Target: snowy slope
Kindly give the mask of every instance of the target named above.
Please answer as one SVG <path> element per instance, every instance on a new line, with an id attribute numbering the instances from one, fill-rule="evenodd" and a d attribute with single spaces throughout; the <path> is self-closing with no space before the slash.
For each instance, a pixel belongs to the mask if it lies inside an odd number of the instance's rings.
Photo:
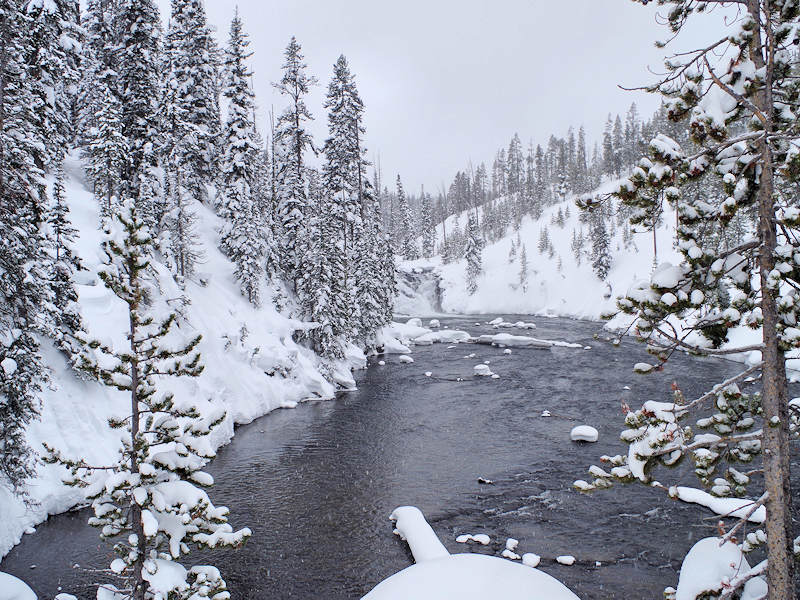
<path id="1" fill-rule="evenodd" d="M 510 227 L 506 236 L 497 242 L 486 246 L 482 252 L 483 272 L 474 295 L 467 295 L 465 281 L 466 263 L 463 259 L 443 266 L 438 258 L 403 263 L 404 268 L 435 266 L 442 279 L 443 294 L 442 307 L 445 312 L 465 313 L 542 314 L 598 319 L 603 313 L 616 309 L 615 298 L 625 292 L 634 280 L 649 278 L 653 262 L 652 236 L 650 232 L 633 234 L 634 247 L 624 248 L 622 227 L 616 227 L 611 236 L 612 267 L 606 284 L 594 274 L 588 254 L 591 245 L 588 225 L 579 223 L 580 212 L 575 205 L 575 197 L 569 197 L 564 201 L 546 208 L 538 221 L 527 215 L 523 220 L 519 232 L 519 238 L 526 248 L 528 263 L 527 292 L 519 286 L 520 256 L 519 249 L 513 262 L 509 264 L 509 250 L 518 233 Z M 662 223 L 657 232 L 659 262 L 677 262 L 680 254 L 672 247 L 675 236 L 673 211 L 667 206 Z M 571 250 L 572 234 L 582 229 L 585 238 L 584 255 L 579 266 Z M 547 252 L 540 254 L 537 248 L 541 229 L 546 226 L 555 252 L 551 259 Z M 569 206 L 570 215 L 562 228 L 550 222 L 560 208 L 563 214 Z M 454 220 L 451 216 L 446 224 L 448 233 L 453 230 Z M 611 190 L 613 182 L 597 190 L 601 192 Z M 463 214 L 458 221 L 463 226 L 467 219 Z M 441 224 L 437 230 L 441 242 Z"/>
<path id="2" fill-rule="evenodd" d="M 199 347 L 206 370 L 196 379 L 172 379 L 167 383 L 179 402 L 182 398 L 195 402 L 203 416 L 224 410 L 228 417 L 207 442 L 213 450 L 230 440 L 235 424 L 246 423 L 278 407 L 292 407 L 299 401 L 314 397 L 332 397 L 336 389 L 318 372 L 319 360 L 312 352 L 293 343 L 292 333 L 299 324 L 278 314 L 269 303 L 256 310 L 240 294 L 232 276 L 232 264 L 217 250 L 216 217 L 207 207 L 196 206 L 201 215 L 199 231 L 206 256 L 200 275 L 187 283 L 185 293 L 191 303 L 185 308 L 180 331 L 186 336 L 204 335 Z M 51 373 L 51 383 L 42 395 L 42 418 L 29 427 L 28 442 L 38 451 L 44 441 L 62 450 L 68 456 L 85 458 L 90 464 L 108 464 L 119 446 L 119 432 L 112 432 L 105 422 L 110 415 L 124 415 L 130 399 L 122 393 L 77 377 L 59 352 L 45 340 L 41 349 Z M 66 166 L 69 178 L 67 192 L 72 220 L 80 235 L 76 249 L 88 270 L 78 274 L 80 305 L 86 326 L 92 337 L 113 343 L 123 339 L 127 318 L 122 302 L 112 295 L 96 276 L 101 257 L 98 206 L 84 182 L 81 164 L 73 157 Z M 22 502 L 0 486 L 0 556 L 5 555 L 29 527 L 82 501 L 81 493 L 61 484 L 62 468 L 42 464 L 37 478 L 30 484 L 30 494 L 39 505 L 26 509 Z M 181 293 L 164 264 L 155 263 L 163 297 L 171 300 L 170 306 L 177 308 Z M 336 376 L 343 386 L 354 385 L 348 367 L 363 364 L 363 354 L 352 348 L 349 364 L 341 364 Z"/>

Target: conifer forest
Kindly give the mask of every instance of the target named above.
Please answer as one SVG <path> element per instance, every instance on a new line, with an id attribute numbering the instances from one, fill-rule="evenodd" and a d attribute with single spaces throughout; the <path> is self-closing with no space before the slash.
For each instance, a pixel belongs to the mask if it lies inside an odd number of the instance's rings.
<path id="1" fill-rule="evenodd" d="M 401 3 L 245 0 L 0 0 L 0 600 L 238 600 L 307 598 L 380 600 L 521 599 L 793 600 L 800 585 L 800 0 L 579 0 L 488 3 L 478 0 Z"/>

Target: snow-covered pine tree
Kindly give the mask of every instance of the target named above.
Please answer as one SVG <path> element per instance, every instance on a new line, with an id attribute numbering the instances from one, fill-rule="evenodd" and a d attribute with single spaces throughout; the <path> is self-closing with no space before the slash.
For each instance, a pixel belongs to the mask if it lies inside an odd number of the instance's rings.
<path id="1" fill-rule="evenodd" d="M 518 283 L 524 294 L 527 292 L 528 284 L 528 264 L 527 253 L 525 245 L 523 244 L 521 249 L 520 256 L 520 265 L 519 270 Z"/>
<path id="2" fill-rule="evenodd" d="M 249 528 L 234 531 L 227 521 L 228 508 L 214 506 L 201 486 L 213 485 L 212 477 L 200 469 L 209 456 L 202 451 L 202 439 L 226 418 L 224 412 L 203 420 L 190 400 L 176 400 L 172 394 L 159 389 L 165 377 L 196 376 L 203 371 L 196 349 L 200 336 L 185 343 L 176 343 L 176 314 L 154 296 L 155 288 L 148 272 L 153 242 L 134 202 L 127 201 L 116 214 L 104 246 L 106 267 L 99 274 L 105 285 L 127 306 L 129 327 L 125 334 L 126 343 L 119 348 L 92 340 L 84 351 L 82 367 L 106 385 L 130 395 L 131 413 L 108 420 L 111 428 L 128 430 L 117 462 L 107 465 L 89 465 L 82 459 L 71 459 L 48 445 L 46 461 L 64 465 L 72 472 L 68 483 L 87 488 L 96 515 L 88 521 L 101 529 L 103 538 L 120 538 L 114 547 L 118 555 L 109 569 L 125 583 L 115 589 L 119 598 L 151 599 L 153 581 L 163 580 L 162 570 L 181 574 L 168 596 L 177 600 L 205 595 L 212 597 L 225 591 L 225 583 L 216 567 L 205 566 L 186 568 L 176 562 L 194 546 L 203 547 L 238 546 L 250 536 Z M 104 485 L 92 485 L 92 474 L 99 469 L 112 473 Z"/>
<path id="3" fill-rule="evenodd" d="M 419 251 L 417 247 L 414 222 L 409 202 L 404 190 L 399 173 L 396 180 L 398 208 L 400 216 L 398 235 L 400 244 L 399 249 L 399 253 L 405 260 L 415 260 L 419 258 Z"/>
<path id="4" fill-rule="evenodd" d="M 171 165 L 168 172 L 171 179 L 167 187 L 169 194 L 167 201 L 167 209 L 162 218 L 162 235 L 167 238 L 161 245 L 180 285 L 183 286 L 185 278 L 194 274 L 197 266 L 205 257 L 197 231 L 198 217 L 192 205 L 193 200 L 191 192 L 185 184 L 183 169 L 181 163 Z"/>
<path id="5" fill-rule="evenodd" d="M 591 259 L 593 269 L 598 278 L 604 281 L 606 278 L 611 267 L 610 242 L 602 212 L 598 210 L 591 216 L 593 217 L 590 223 Z"/>
<path id="6" fill-rule="evenodd" d="M 39 142 L 44 145 L 47 166 L 54 164 L 74 136 L 72 104 L 76 96 L 80 73 L 81 36 L 79 4 L 77 0 L 26 0 L 24 8 L 26 27 L 26 61 L 28 73 L 27 84 L 31 89 L 33 104 L 30 109 L 34 115 Z"/>
<path id="7" fill-rule="evenodd" d="M 659 464 L 672 465 L 688 456 L 702 482 L 718 495 L 752 496 L 747 513 L 766 507 L 766 558 L 724 585 L 723 597 L 795 598 L 795 541 L 789 473 L 790 438 L 797 437 L 798 419 L 787 399 L 785 352 L 800 345 L 797 326 L 799 277 L 797 255 L 800 223 L 794 191 L 800 172 L 800 155 L 796 143 L 798 136 L 797 51 L 800 4 L 797 0 L 749 0 L 739 3 L 736 20 L 719 13 L 719 25 L 706 23 L 702 30 L 709 36 L 694 49 L 674 53 L 666 59 L 666 75 L 648 89 L 666 96 L 664 111 L 674 123 L 688 120 L 680 137 L 691 136 L 691 145 L 668 135 L 655 136 L 648 151 L 657 176 L 624 181 L 615 194 L 623 203 L 638 205 L 640 193 L 651 194 L 656 189 L 677 198 L 680 265 L 661 265 L 646 283 L 617 301 L 620 308 L 635 317 L 636 331 L 663 362 L 678 348 L 704 355 L 757 351 L 760 361 L 694 400 L 686 401 L 678 389 L 670 410 L 651 412 L 649 403 L 626 415 L 623 437 L 636 451 L 614 463 L 647 485 Z M 681 40 L 680 32 L 698 21 L 696 14 L 720 3 L 665 0 L 671 40 Z M 722 250 L 717 242 L 735 215 L 753 209 L 759 222 L 753 237 L 734 247 Z M 681 193 L 685 189 L 672 189 L 704 176 L 717 177 L 717 195 Z M 760 343 L 747 345 L 730 344 L 729 332 L 746 327 L 760 329 Z M 741 474 L 736 463 L 752 461 L 760 452 L 763 479 Z M 693 436 L 685 421 L 700 410 L 702 417 L 696 421 L 698 429 L 712 428 L 714 435 Z M 747 551 L 762 545 L 764 532 L 747 535 L 741 547 Z M 720 533 L 721 538 L 730 542 L 741 528 L 741 523 Z M 730 305 L 724 308 L 719 286 L 731 286 Z M 760 393 L 748 393 L 742 383 L 754 380 L 760 383 Z M 757 578 L 766 572 L 768 591 Z M 613 480 L 603 474 L 601 486 Z M 723 61 L 717 51 L 725 46 Z"/>
<path id="8" fill-rule="evenodd" d="M 114 203 L 121 193 L 122 179 L 127 170 L 128 160 L 128 143 L 122 132 L 121 106 L 117 97 L 104 81 L 98 80 L 95 84 L 104 88 L 96 105 L 98 111 L 95 117 L 95 124 L 87 133 L 84 155 L 87 175 L 93 184 L 94 194 L 100 203 L 103 216 L 109 217 L 116 208 Z"/>
<path id="9" fill-rule="evenodd" d="M 474 215 L 471 211 L 468 218 L 465 255 L 466 263 L 466 284 L 467 292 L 471 295 L 477 291 L 479 277 L 482 272 L 482 259 L 481 252 L 482 246 L 479 229 Z"/>
<path id="10" fill-rule="evenodd" d="M 280 93 L 288 98 L 290 103 L 278 117 L 275 134 L 276 151 L 273 156 L 276 168 L 277 213 L 276 226 L 278 233 L 277 243 L 281 257 L 280 263 L 286 279 L 296 290 L 301 259 L 297 248 L 302 238 L 307 199 L 306 193 L 305 152 L 309 150 L 316 152 L 311 135 L 306 124 L 313 119 L 304 99 L 318 80 L 306 74 L 306 66 L 300 45 L 293 35 L 284 53 L 283 76 L 279 82 L 273 84 Z"/>
<path id="11" fill-rule="evenodd" d="M 83 269 L 80 260 L 73 250 L 77 231 L 72 225 L 69 219 L 69 209 L 66 203 L 64 184 L 65 178 L 62 158 L 56 160 L 55 177 L 52 193 L 52 202 L 48 217 L 48 248 L 50 255 L 50 271 L 49 282 L 51 290 L 52 307 L 49 311 L 49 324 L 52 328 L 50 334 L 58 347 L 67 354 L 73 364 L 76 364 L 80 351 L 80 336 L 83 331 L 82 317 L 77 303 L 78 297 L 73 280 L 75 272 Z"/>
<path id="12" fill-rule="evenodd" d="M 115 48 L 116 93 L 121 106 L 121 131 L 127 145 L 128 159 L 123 166 L 123 183 L 125 195 L 142 203 L 149 203 L 144 208 L 143 216 L 151 227 L 158 224 L 153 222 L 157 211 L 152 205 L 157 199 L 158 194 L 153 193 L 157 178 L 154 170 L 158 165 L 155 141 L 159 136 L 158 100 L 160 96 L 161 45 L 160 40 L 161 24 L 158 7 L 154 0 L 119 0 L 114 9 L 113 28 L 117 41 Z"/>
<path id="13" fill-rule="evenodd" d="M 182 128 L 177 134 L 184 139 L 182 163 L 186 171 L 185 179 L 195 198 L 202 201 L 205 196 L 204 181 L 212 181 L 215 175 L 216 159 L 216 139 L 220 132 L 220 122 L 217 81 L 217 59 L 215 55 L 216 47 L 206 20 L 203 0 L 172 0 L 170 26 L 166 39 L 165 52 L 170 55 L 170 84 L 173 88 L 174 101 L 180 108 Z"/>
<path id="14" fill-rule="evenodd" d="M 220 243 L 223 249 L 235 265 L 235 275 L 240 284 L 242 292 L 254 306 L 261 303 L 260 287 L 264 278 L 267 250 L 263 231 L 265 227 L 264 215 L 260 213 L 256 192 L 257 184 L 255 171 L 259 150 L 253 118 L 254 99 L 249 84 L 250 72 L 247 67 L 249 41 L 237 12 L 231 24 L 229 42 L 225 60 L 226 83 L 224 94 L 229 100 L 227 116 L 223 132 L 223 155 L 220 161 L 222 173 L 222 184 L 217 201 L 217 212 L 224 220 Z"/>
<path id="15" fill-rule="evenodd" d="M 436 233 L 433 212 L 433 204 L 431 196 L 423 191 L 421 197 L 421 213 L 422 255 L 426 258 L 430 258 L 434 255 L 435 251 Z"/>
<path id="16" fill-rule="evenodd" d="M 22 0 L 0 0 L 0 202 L 3 209 L 0 213 L 0 229 L 3 233 L 3 242 L 0 247 L 0 347 L 0 485 L 9 486 L 14 493 L 27 498 L 24 483 L 35 473 L 35 455 L 25 440 L 25 427 L 38 416 L 39 402 L 37 395 L 46 377 L 35 336 L 42 314 L 42 306 L 47 297 L 47 261 L 42 230 L 45 210 L 42 167 L 47 161 L 45 149 L 39 142 L 38 120 L 32 109 L 36 105 L 33 92 L 26 80 L 27 29 L 28 24 Z"/>

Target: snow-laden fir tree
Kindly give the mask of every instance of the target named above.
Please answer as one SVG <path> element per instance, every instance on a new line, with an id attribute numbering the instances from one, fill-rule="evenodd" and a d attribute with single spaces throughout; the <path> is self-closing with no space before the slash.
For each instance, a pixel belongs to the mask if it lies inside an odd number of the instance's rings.
<path id="1" fill-rule="evenodd" d="M 591 241 L 590 256 L 593 270 L 599 279 L 605 280 L 611 267 L 610 241 L 603 216 L 601 211 L 598 211 L 591 216 L 593 217 L 590 223 L 590 243 Z"/>
<path id="2" fill-rule="evenodd" d="M 617 473 L 648 484 L 660 464 L 673 465 L 688 456 L 703 484 L 714 494 L 752 497 L 747 513 L 766 507 L 765 528 L 740 537 L 743 520 L 729 529 L 721 523 L 720 542 L 741 539 L 744 552 L 766 545 L 766 557 L 711 593 L 720 597 L 795 598 L 794 562 L 798 544 L 793 526 L 789 471 L 790 442 L 798 433 L 798 416 L 787 399 L 785 352 L 799 346 L 798 311 L 800 229 L 795 189 L 800 170 L 798 117 L 800 110 L 797 82 L 800 3 L 796 0 L 748 0 L 739 3 L 735 20 L 719 13 L 719 27 L 705 26 L 706 37 L 695 50 L 674 52 L 666 61 L 666 75 L 648 89 L 666 96 L 664 110 L 672 121 L 684 122 L 682 135 L 651 135 L 648 176 L 625 180 L 613 195 L 640 212 L 644 200 L 662 192 L 677 205 L 680 264 L 658 266 L 649 283 L 634 287 L 617 305 L 635 318 L 636 331 L 662 363 L 677 349 L 712 355 L 755 351 L 759 361 L 690 402 L 676 389 L 673 401 L 657 411 L 650 402 L 626 415 L 623 439 L 632 446 L 629 455 L 613 458 Z M 666 16 L 672 40 L 683 40 L 678 34 L 719 3 L 707 1 L 660 0 L 670 8 Z M 759 223 L 752 237 L 727 250 L 718 243 L 734 216 L 753 210 Z M 728 333 L 744 326 L 760 330 L 758 344 L 732 344 Z M 717 178 L 716 194 L 693 194 L 689 183 L 701 177 Z M 739 466 L 760 456 L 762 477 L 752 478 Z M 609 484 L 613 475 L 594 470 L 598 477 L 592 488 Z M 760 392 L 749 392 L 745 382 L 760 381 Z M 768 590 L 758 578 L 766 573 Z M 694 414 L 697 426 L 685 426 Z M 588 200 L 590 206 L 605 199 L 597 198 Z M 721 296 L 720 286 L 731 288 Z M 708 428 L 710 434 L 694 435 Z"/>
<path id="3" fill-rule="evenodd" d="M 527 252 L 524 243 L 521 248 L 520 255 L 520 264 L 518 278 L 518 283 L 523 292 L 526 293 L 528 288 L 528 265 Z"/>
<path id="4" fill-rule="evenodd" d="M 48 262 L 42 230 L 46 206 L 42 167 L 47 163 L 46 148 L 39 142 L 43 137 L 40 120 L 33 110 L 36 105 L 34 91 L 26 80 L 26 47 L 29 24 L 22 0 L 0 0 L 0 209 L 0 228 L 3 232 L 3 242 L 0 246 L 0 392 L 0 484 L 25 498 L 24 482 L 35 473 L 35 456 L 25 440 L 25 427 L 38 416 L 39 402 L 37 395 L 46 376 L 38 350 L 37 333 L 42 316 L 43 303 L 48 300 L 47 279 Z"/>
<path id="5" fill-rule="evenodd" d="M 88 341 L 81 366 L 105 384 L 130 396 L 130 413 L 109 419 L 110 427 L 127 431 L 117 462 L 106 465 L 90 465 L 82 459 L 71 459 L 48 445 L 46 461 L 65 465 L 71 473 L 68 483 L 86 489 L 95 513 L 89 523 L 100 528 L 102 537 L 118 540 L 114 547 L 118 557 L 111 562 L 110 570 L 118 579 L 116 586 L 105 586 L 116 593 L 115 598 L 148 599 L 182 599 L 219 596 L 227 588 L 217 569 L 210 566 L 184 567 L 177 561 L 193 547 L 239 546 L 251 535 L 248 528 L 235 531 L 227 521 L 228 508 L 214 506 L 203 488 L 214 484 L 211 476 L 201 470 L 203 463 L 212 457 L 203 439 L 226 417 L 223 412 L 203 420 L 190 399 L 177 399 L 163 388 L 166 377 L 195 377 L 202 371 L 197 346 L 200 336 L 185 342 L 175 328 L 176 316 L 160 298 L 149 269 L 153 242 L 134 202 L 126 201 L 115 217 L 103 246 L 106 266 L 98 273 L 104 284 L 126 305 L 129 325 L 122 345 Z M 168 596 L 156 581 L 172 580 Z M 102 481 L 93 476 L 99 469 L 109 474 Z"/>
<path id="6" fill-rule="evenodd" d="M 249 40 L 242 28 L 242 22 L 237 13 L 232 21 L 225 64 L 226 82 L 224 94 L 229 100 L 227 116 L 223 132 L 223 154 L 220 160 L 222 175 L 222 186 L 217 197 L 217 212 L 223 220 L 223 229 L 221 233 L 221 246 L 235 265 L 235 275 L 243 294 L 256 306 L 261 302 L 261 283 L 264 278 L 267 250 L 263 233 L 264 216 L 259 210 L 256 188 L 256 168 L 259 149 L 253 120 L 254 100 L 249 84 L 250 71 L 247 66 Z"/>
<path id="7" fill-rule="evenodd" d="M 193 205 L 192 193 L 185 184 L 185 175 L 181 164 L 172 164 L 168 172 L 170 180 L 166 188 L 169 194 L 166 211 L 162 218 L 162 240 L 160 245 L 165 254 L 167 260 L 182 286 L 186 278 L 194 274 L 198 264 L 202 262 L 205 256 L 197 229 L 199 219 Z"/>
<path id="8" fill-rule="evenodd" d="M 117 39 L 114 51 L 115 56 L 116 90 L 121 109 L 121 130 L 127 146 L 128 159 L 123 166 L 123 185 L 126 196 L 146 204 L 144 216 L 152 227 L 156 210 L 152 207 L 158 195 L 153 193 L 157 176 L 155 170 L 158 164 L 155 142 L 159 134 L 158 101 L 160 94 L 161 45 L 160 41 L 161 25 L 158 7 L 153 0 L 121 0 L 114 6 L 113 29 Z"/>
<path id="9" fill-rule="evenodd" d="M 436 224 L 433 219 L 433 198 L 423 190 L 421 198 L 420 225 L 422 232 L 422 255 L 426 258 L 431 258 L 436 250 Z"/>
<path id="10" fill-rule="evenodd" d="M 277 246 L 281 255 L 280 263 L 286 279 L 296 290 L 302 256 L 298 252 L 298 246 L 303 236 L 304 218 L 307 208 L 305 154 L 307 150 L 315 151 L 311 134 L 306 125 L 313 119 L 305 100 L 312 86 L 316 85 L 316 79 L 306 74 L 306 64 L 299 44 L 293 35 L 284 53 L 283 78 L 273 86 L 289 100 L 289 104 L 278 117 L 275 134 L 276 149 L 273 158 L 276 168 L 277 215 L 275 221 Z"/>
<path id="11" fill-rule="evenodd" d="M 467 225 L 466 247 L 464 256 L 466 260 L 466 284 L 467 292 L 471 295 L 477 291 L 478 283 L 478 279 L 482 272 L 482 255 L 481 257 L 482 243 L 476 218 L 472 212 L 470 212 Z"/>
<path id="12" fill-rule="evenodd" d="M 165 46 L 165 54 L 169 54 L 170 72 L 170 85 L 173 89 L 173 101 L 181 108 L 180 132 L 172 133 L 183 139 L 181 161 L 186 171 L 185 177 L 194 197 L 202 201 L 206 193 L 203 181 L 212 181 L 215 175 L 217 152 L 216 141 L 220 131 L 219 103 L 217 97 L 217 59 L 210 29 L 206 21 L 203 0 L 172 0 L 170 24 Z"/>
<path id="13" fill-rule="evenodd" d="M 24 7 L 26 26 L 25 58 L 28 69 L 28 78 L 26 82 L 32 93 L 33 104 L 30 108 L 34 117 L 40 143 L 44 145 L 47 165 L 54 164 L 74 135 L 72 105 L 74 101 L 80 77 L 81 30 L 78 0 L 27 0 Z"/>
<path id="14" fill-rule="evenodd" d="M 78 232 L 72 225 L 69 218 L 69 209 L 66 203 L 64 181 L 63 158 L 56 160 L 55 177 L 52 190 L 52 199 L 48 217 L 48 249 L 50 256 L 50 268 L 49 283 L 51 290 L 52 303 L 49 312 L 49 332 L 55 343 L 75 365 L 80 353 L 80 337 L 83 331 L 83 323 L 78 303 L 78 296 L 73 280 L 75 273 L 83 268 L 79 258 L 72 249 Z"/>
<path id="15" fill-rule="evenodd" d="M 109 217 L 115 209 L 114 202 L 120 195 L 123 177 L 127 171 L 128 159 L 128 143 L 122 132 L 121 105 L 113 91 L 107 86 L 105 81 L 99 81 L 95 84 L 103 88 L 94 106 L 98 109 L 95 119 L 95 123 L 86 134 L 86 143 L 83 154 L 87 176 L 93 183 L 94 194 L 100 203 L 103 216 Z"/>
<path id="16" fill-rule="evenodd" d="M 397 196 L 399 216 L 400 220 L 397 234 L 399 238 L 399 253 L 405 260 L 414 260 L 419 258 L 419 252 L 416 241 L 416 233 L 411 208 L 399 175 L 398 174 L 396 182 Z"/>

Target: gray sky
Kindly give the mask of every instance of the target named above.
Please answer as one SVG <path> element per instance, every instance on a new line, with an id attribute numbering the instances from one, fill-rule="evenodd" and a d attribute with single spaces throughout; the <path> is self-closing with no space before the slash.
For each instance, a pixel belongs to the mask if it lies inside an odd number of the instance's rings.
<path id="1" fill-rule="evenodd" d="M 238 6 L 254 52 L 251 63 L 262 125 L 272 104 L 278 114 L 286 103 L 270 85 L 281 77 L 282 52 L 293 34 L 302 46 L 309 69 L 321 82 L 308 102 L 316 120 L 313 130 L 320 146 L 327 132 L 322 102 L 335 59 L 342 53 L 347 56 L 366 107 L 367 144 L 373 160 L 379 151 L 385 183 L 390 183 L 399 172 L 408 190 L 418 191 L 420 183 L 434 193 L 471 159 L 475 165 L 485 160 L 489 166 L 497 148 L 506 145 L 515 131 L 525 142 L 544 143 L 552 132 L 563 136 L 570 125 L 585 125 L 591 143 L 599 138 L 608 112 L 623 113 L 634 100 L 646 116 L 658 106 L 659 98 L 647 94 L 621 91 L 616 85 L 635 86 L 653 81 L 646 67 L 661 68 L 664 51 L 654 48 L 653 41 L 665 37 L 667 29 L 655 23 L 656 8 L 624 0 L 351 0 L 238 0 Z M 229 23 L 236 3 L 225 0 L 206 0 L 206 10 L 222 46 L 227 43 Z M 169 16 L 169 0 L 159 0 L 164 20 Z"/>

